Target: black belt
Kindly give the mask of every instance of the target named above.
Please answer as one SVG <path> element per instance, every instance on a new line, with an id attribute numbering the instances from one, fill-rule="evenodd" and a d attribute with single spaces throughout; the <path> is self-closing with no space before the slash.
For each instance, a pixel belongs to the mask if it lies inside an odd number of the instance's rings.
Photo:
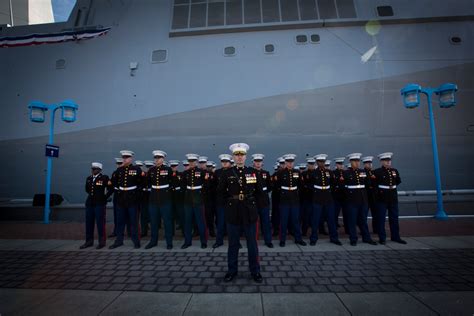
<path id="1" fill-rule="evenodd" d="M 230 196 L 230 199 L 238 200 L 240 201 L 247 200 L 255 198 L 254 197 L 250 195 L 240 194 L 236 195 L 234 195 Z"/>

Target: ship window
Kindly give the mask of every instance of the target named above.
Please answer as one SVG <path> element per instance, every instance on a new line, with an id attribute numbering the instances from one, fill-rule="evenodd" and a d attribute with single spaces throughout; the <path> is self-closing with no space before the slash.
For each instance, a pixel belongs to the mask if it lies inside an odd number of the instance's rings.
<path id="1" fill-rule="evenodd" d="M 179 5 L 175 6 L 174 7 L 172 27 L 174 29 L 188 28 L 188 25 L 189 5 Z"/>
<path id="2" fill-rule="evenodd" d="M 311 20 L 318 19 L 318 17 L 316 5 L 316 0 L 299 0 L 299 4 L 300 10 L 301 20 Z"/>
<path id="3" fill-rule="evenodd" d="M 311 43 L 318 43 L 320 42 L 320 38 L 319 34 L 312 34 L 310 38 L 311 39 Z"/>
<path id="4" fill-rule="evenodd" d="M 282 19 L 282 21 L 295 21 L 299 20 L 298 13 L 297 0 L 280 0 Z"/>
<path id="5" fill-rule="evenodd" d="M 167 50 L 155 50 L 152 52 L 152 56 L 151 58 L 152 63 L 157 63 L 166 62 L 167 60 Z"/>
<path id="6" fill-rule="evenodd" d="M 356 14 L 353 0 L 336 0 L 339 18 L 355 18 Z"/>
<path id="7" fill-rule="evenodd" d="M 64 69 L 65 67 L 66 61 L 63 59 L 58 59 L 56 62 L 56 69 Z"/>
<path id="8" fill-rule="evenodd" d="M 241 0 L 226 0 L 226 24 L 229 25 L 242 24 L 242 4 Z"/>
<path id="9" fill-rule="evenodd" d="M 244 0 L 244 23 L 246 24 L 257 23 L 261 23 L 260 6 L 260 0 Z"/>
<path id="10" fill-rule="evenodd" d="M 227 47 L 225 47 L 224 50 L 224 55 L 227 56 L 234 56 L 236 54 L 236 50 L 235 47 L 231 46 Z"/>
<path id="11" fill-rule="evenodd" d="M 192 4 L 191 7 L 190 23 L 190 27 L 205 27 L 206 25 L 206 3 L 202 3 L 198 4 Z M 194 1 L 196 0 L 191 0 Z"/>
<path id="12" fill-rule="evenodd" d="M 265 53 L 269 54 L 273 54 L 275 50 L 275 46 L 272 44 L 266 44 L 264 49 Z"/>
<path id="13" fill-rule="evenodd" d="M 280 22 L 279 4 L 278 0 L 262 0 L 262 11 L 263 21 L 264 23 L 273 22 Z"/>
<path id="14" fill-rule="evenodd" d="M 457 45 L 461 44 L 462 40 L 459 36 L 452 36 L 454 37 L 450 37 L 450 43 L 456 45 Z"/>
<path id="15" fill-rule="evenodd" d="M 209 0 L 208 7 L 208 26 L 220 26 L 224 25 L 224 4 L 223 0 Z"/>
<path id="16" fill-rule="evenodd" d="M 392 6 L 378 6 L 377 9 L 378 16 L 382 17 L 393 16 L 394 14 Z"/>
<path id="17" fill-rule="evenodd" d="M 175 5 L 180 4 L 189 4 L 190 0 L 176 0 L 174 1 Z"/>
<path id="18" fill-rule="evenodd" d="M 334 0 L 317 0 L 320 17 L 322 19 L 332 19 L 337 18 L 336 6 L 335 5 Z"/>
<path id="19" fill-rule="evenodd" d="M 296 38 L 296 42 L 299 44 L 303 44 L 307 43 L 308 39 L 306 35 L 297 35 Z"/>

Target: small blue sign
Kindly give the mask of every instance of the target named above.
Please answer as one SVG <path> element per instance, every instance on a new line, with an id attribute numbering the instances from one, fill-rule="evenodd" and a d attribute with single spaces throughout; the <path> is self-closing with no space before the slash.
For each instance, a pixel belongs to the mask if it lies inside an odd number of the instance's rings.
<path id="1" fill-rule="evenodd" d="M 45 156 L 49 157 L 53 157 L 57 158 L 59 155 L 59 146 L 58 146 L 47 144 L 45 148 Z"/>

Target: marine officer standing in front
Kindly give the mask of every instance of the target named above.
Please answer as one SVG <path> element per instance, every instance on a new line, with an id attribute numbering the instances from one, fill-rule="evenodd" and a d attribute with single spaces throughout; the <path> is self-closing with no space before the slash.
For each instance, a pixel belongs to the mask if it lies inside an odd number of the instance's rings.
<path id="1" fill-rule="evenodd" d="M 391 237 L 392 241 L 402 244 L 406 244 L 407 242 L 401 239 L 399 229 L 399 218 L 398 197 L 397 186 L 402 182 L 398 170 L 392 167 L 392 159 L 393 153 L 388 152 L 378 155 L 381 162 L 382 166 L 374 171 L 375 181 L 374 187 L 377 189 L 376 199 L 378 220 L 377 219 L 378 228 L 379 242 L 384 245 L 386 241 L 385 221 L 387 209 L 388 211 L 389 222 Z"/>
<path id="2" fill-rule="evenodd" d="M 98 245 L 95 249 L 100 249 L 105 247 L 106 239 L 105 225 L 106 217 L 106 208 L 107 200 L 113 192 L 113 187 L 109 183 L 109 179 L 107 175 L 102 174 L 102 164 L 98 162 L 93 162 L 91 165 L 91 175 L 86 180 L 85 190 L 88 194 L 86 202 L 86 219 L 85 223 L 86 231 L 86 242 L 79 248 L 82 249 L 93 246 L 94 236 L 94 223 L 97 225 Z"/>
<path id="3" fill-rule="evenodd" d="M 237 276 L 238 270 L 238 256 L 241 231 L 245 235 L 247 243 L 249 267 L 253 280 L 260 284 L 263 280 L 260 271 L 258 248 L 256 237 L 256 228 L 258 216 L 257 201 L 259 195 L 263 193 L 263 188 L 255 169 L 245 166 L 246 155 L 249 149 L 248 145 L 244 143 L 236 143 L 229 147 L 235 160 L 236 166 L 225 170 L 219 179 L 218 192 L 224 196 L 225 202 L 225 217 L 227 224 L 227 228 L 229 241 L 228 254 L 228 271 L 224 279 L 227 283 L 231 281 Z"/>
<path id="4" fill-rule="evenodd" d="M 130 222 L 130 228 L 131 238 L 134 244 L 134 248 L 140 248 L 139 229 L 138 219 L 139 215 L 138 197 L 145 175 L 141 168 L 132 164 L 134 154 L 133 151 L 127 150 L 122 150 L 121 153 L 123 159 L 123 163 L 116 171 L 111 179 L 111 184 L 118 189 L 117 206 L 118 224 L 117 237 L 114 243 L 108 248 L 113 249 L 122 246 L 124 237 L 124 231 L 127 217 Z"/>

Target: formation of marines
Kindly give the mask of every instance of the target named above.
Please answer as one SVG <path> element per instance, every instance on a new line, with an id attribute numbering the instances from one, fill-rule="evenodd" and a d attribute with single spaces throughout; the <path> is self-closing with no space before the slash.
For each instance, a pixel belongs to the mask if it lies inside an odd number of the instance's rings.
<path id="1" fill-rule="evenodd" d="M 206 157 L 190 153 L 183 162 L 184 170 L 178 171 L 180 162 L 176 160 L 165 161 L 167 154 L 164 150 L 152 150 L 154 161 L 133 161 L 134 151 L 120 150 L 121 158 L 116 158 L 117 167 L 110 178 L 102 173 L 103 165 L 94 161 L 91 166 L 91 174 L 86 180 L 86 241 L 80 249 L 94 246 L 94 225 L 97 225 L 98 241 L 97 250 L 106 246 L 105 211 L 107 202 L 113 194 L 114 230 L 110 237 L 116 239 L 108 248 L 113 249 L 124 245 L 125 229 L 136 249 L 141 247 L 140 238 L 150 233 L 150 240 L 144 249 L 149 249 L 158 245 L 159 229 L 163 227 L 167 250 L 173 249 L 173 237 L 177 229 L 182 230 L 185 239 L 180 249 L 191 247 L 194 236 L 199 236 L 201 249 L 208 248 L 209 234 L 216 239 L 213 248 L 224 246 L 224 235 L 228 235 L 228 271 L 224 281 L 232 281 L 237 274 L 237 263 L 241 235 L 246 238 L 251 275 L 256 282 L 261 282 L 257 240 L 261 229 L 265 247 L 274 248 L 272 238 L 278 236 L 279 247 L 285 247 L 288 234 L 292 235 L 297 245 L 306 246 L 305 238 L 310 230 L 309 244 L 315 247 L 320 233 L 329 235 L 330 242 L 337 245 L 343 245 L 339 239 L 339 216 L 342 212 L 344 231 L 348 234 L 351 246 L 356 246 L 358 241 L 358 229 L 363 242 L 373 245 L 378 244 L 371 237 L 367 221 L 369 209 L 372 216 L 372 232 L 378 235 L 378 243 L 386 244 L 385 220 L 388 211 L 391 240 L 406 245 L 399 232 L 397 187 L 401 182 L 400 174 L 391 164 L 393 154 L 389 152 L 378 155 L 382 166 L 373 170 L 373 157 L 355 153 L 342 157 L 334 158 L 336 168 L 331 171 L 327 154 L 319 154 L 306 159 L 306 165 L 295 166 L 296 154 L 287 154 L 277 159 L 273 174 L 263 168 L 264 154 L 252 154 L 252 166 L 245 165 L 249 145 L 237 142 L 229 147 L 231 154 L 223 154 L 219 156 L 221 167 L 217 169 L 215 164 Z M 349 166 L 344 166 L 345 159 L 349 159 Z"/>

